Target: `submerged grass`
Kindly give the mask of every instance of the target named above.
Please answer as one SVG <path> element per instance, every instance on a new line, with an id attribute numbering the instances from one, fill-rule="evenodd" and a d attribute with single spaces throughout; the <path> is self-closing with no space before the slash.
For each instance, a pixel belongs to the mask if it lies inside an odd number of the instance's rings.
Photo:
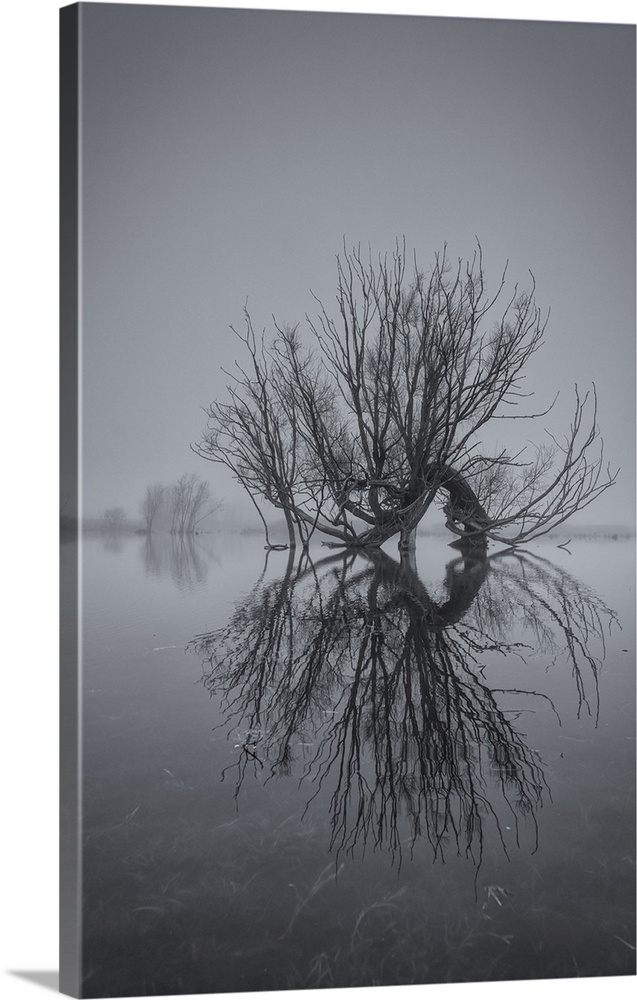
<path id="1" fill-rule="evenodd" d="M 85 991 L 88 997 L 348 987 L 633 974 L 635 961 L 633 900 L 634 860 L 626 851 L 626 806 L 609 793 L 592 809 L 579 801 L 569 814 L 557 813 L 550 849 L 533 854 L 529 843 L 506 859 L 496 845 L 489 843 L 477 877 L 470 860 L 450 854 L 445 865 L 432 865 L 427 844 L 417 843 L 408 864 L 392 866 L 388 853 L 369 851 L 364 859 L 326 854 L 330 819 L 320 799 L 302 816 L 296 799 L 255 786 L 237 814 L 231 794 L 210 799 L 210 783 L 187 774 L 177 788 L 171 780 L 178 770 L 160 775 L 164 798 L 130 798 L 111 825 L 98 821 L 87 831 Z"/>
<path id="2" fill-rule="evenodd" d="M 630 904 L 620 905 L 616 880 L 631 874 L 625 858 L 619 870 L 603 859 L 590 871 L 584 900 L 571 871 L 544 865 L 534 855 L 517 866 L 486 858 L 475 897 L 469 862 L 452 858 L 440 880 L 423 853 L 414 857 L 407 875 L 389 866 L 326 859 L 321 825 L 305 825 L 292 813 L 271 825 L 252 815 L 210 824 L 202 813 L 199 826 L 176 816 L 160 836 L 151 820 L 146 827 L 141 809 L 131 823 L 120 825 L 117 835 L 127 850 L 118 869 L 105 853 L 101 870 L 92 872 L 86 919 L 86 995 L 98 997 L 163 992 L 216 992 L 461 982 L 629 973 L 634 970 Z M 114 836 L 104 843 L 117 853 Z"/>
<path id="3" fill-rule="evenodd" d="M 280 938 L 286 937 L 291 931 L 298 917 L 301 912 L 321 889 L 337 878 L 339 873 L 343 867 L 342 863 L 337 869 L 334 863 L 330 862 L 319 874 L 306 893 L 300 894 L 293 884 L 289 883 L 297 892 L 298 900 L 288 924 Z"/>

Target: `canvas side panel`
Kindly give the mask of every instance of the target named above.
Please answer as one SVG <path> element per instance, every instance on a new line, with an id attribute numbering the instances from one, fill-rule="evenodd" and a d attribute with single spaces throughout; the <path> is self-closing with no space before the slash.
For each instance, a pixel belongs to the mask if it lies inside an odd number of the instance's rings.
<path id="1" fill-rule="evenodd" d="M 75 4 L 60 10 L 60 929 L 60 992 L 77 997 L 80 990 L 81 919 L 80 832 L 79 670 L 78 569 L 79 477 L 78 470 L 79 278 L 78 262 L 79 107 L 79 5 Z"/>

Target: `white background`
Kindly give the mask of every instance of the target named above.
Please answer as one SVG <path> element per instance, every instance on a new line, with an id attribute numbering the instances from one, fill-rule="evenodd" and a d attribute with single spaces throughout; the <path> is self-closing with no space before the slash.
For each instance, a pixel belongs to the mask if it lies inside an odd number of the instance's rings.
<path id="1" fill-rule="evenodd" d="M 5 809 L 0 831 L 2 842 L 2 920 L 1 945 L 2 995 L 8 999 L 46 997 L 43 987 L 13 973 L 17 971 L 52 971 L 58 968 L 57 909 L 58 682 L 57 567 L 58 525 L 57 476 L 57 211 L 58 3 L 54 0 L 15 0 L 3 5 L 2 38 L 3 155 L 1 159 L 3 203 L 3 282 L 4 328 L 2 342 L 2 517 L 3 541 L 10 551 L 2 566 L 4 646 L 2 660 L 2 754 L 0 765 Z M 635 23 L 634 6 L 627 1 L 594 2 L 554 0 L 550 2 L 402 2 L 248 3 L 237 0 L 217 6 L 360 11 Z M 617 979 L 422 987 L 348 992 L 348 1000 L 358 995 L 427 996 L 449 1000 L 515 997 L 556 996 L 586 1000 L 607 991 L 620 1000 L 633 992 L 634 979 Z"/>

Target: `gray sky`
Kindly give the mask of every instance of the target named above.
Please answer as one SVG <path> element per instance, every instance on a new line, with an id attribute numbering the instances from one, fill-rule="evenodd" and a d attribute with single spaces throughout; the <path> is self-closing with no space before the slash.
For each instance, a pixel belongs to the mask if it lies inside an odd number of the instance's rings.
<path id="1" fill-rule="evenodd" d="M 623 469 L 619 484 L 585 515 L 589 522 L 632 523 L 634 515 L 635 193 L 634 28 L 620 26 L 82 4 L 83 88 L 83 499 L 87 517 L 117 503 L 135 516 L 146 485 L 195 470 L 221 495 L 230 496 L 226 476 L 188 451 L 205 424 L 201 408 L 224 392 L 220 365 L 230 366 L 237 352 L 230 324 L 240 324 L 245 299 L 259 329 L 271 318 L 292 322 L 315 310 L 310 289 L 329 304 L 334 298 L 335 258 L 344 238 L 383 251 L 403 234 L 425 268 L 446 240 L 452 257 L 471 255 L 478 235 L 492 287 L 508 257 L 511 279 L 526 282 L 529 268 L 536 275 L 538 304 L 552 309 L 545 344 L 528 375 L 540 408 L 560 389 L 563 396 L 548 425 L 557 432 L 571 418 L 573 384 L 597 384 L 607 458 Z"/>

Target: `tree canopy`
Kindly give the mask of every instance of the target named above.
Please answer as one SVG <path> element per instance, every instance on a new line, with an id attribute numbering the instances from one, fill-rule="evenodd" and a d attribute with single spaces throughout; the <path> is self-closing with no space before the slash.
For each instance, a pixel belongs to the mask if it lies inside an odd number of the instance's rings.
<path id="1" fill-rule="evenodd" d="M 484 442 L 484 429 L 495 420 L 532 420 L 549 412 L 522 413 L 521 405 L 534 394 L 523 386 L 526 366 L 543 344 L 546 322 L 535 300 L 535 281 L 530 274 L 530 290 L 506 289 L 506 267 L 492 295 L 487 292 L 480 244 L 468 260 L 451 261 L 446 250 L 435 255 L 432 270 L 423 273 L 414 257 L 410 267 L 404 239 L 391 252 L 374 258 L 346 245 L 337 259 L 336 303 L 333 313 L 317 298 L 316 317 L 306 316 L 307 337 L 302 337 L 300 326 L 273 322 L 272 334 L 257 335 L 246 307 L 242 330 L 233 328 L 245 355 L 228 374 L 227 397 L 207 406 L 207 426 L 195 450 L 202 457 L 224 464 L 251 497 L 267 529 L 260 498 L 284 513 L 292 548 L 298 538 L 305 547 L 316 529 L 345 546 L 378 546 L 398 533 L 403 549 L 411 544 L 417 525 L 436 498 L 442 498 L 447 527 L 461 538 L 482 543 L 488 538 L 515 544 L 545 533 L 594 501 L 616 478 L 605 462 L 598 428 L 596 387 L 581 394 L 576 385 L 573 417 L 565 434 L 512 453 L 502 447 L 489 452 Z"/>

